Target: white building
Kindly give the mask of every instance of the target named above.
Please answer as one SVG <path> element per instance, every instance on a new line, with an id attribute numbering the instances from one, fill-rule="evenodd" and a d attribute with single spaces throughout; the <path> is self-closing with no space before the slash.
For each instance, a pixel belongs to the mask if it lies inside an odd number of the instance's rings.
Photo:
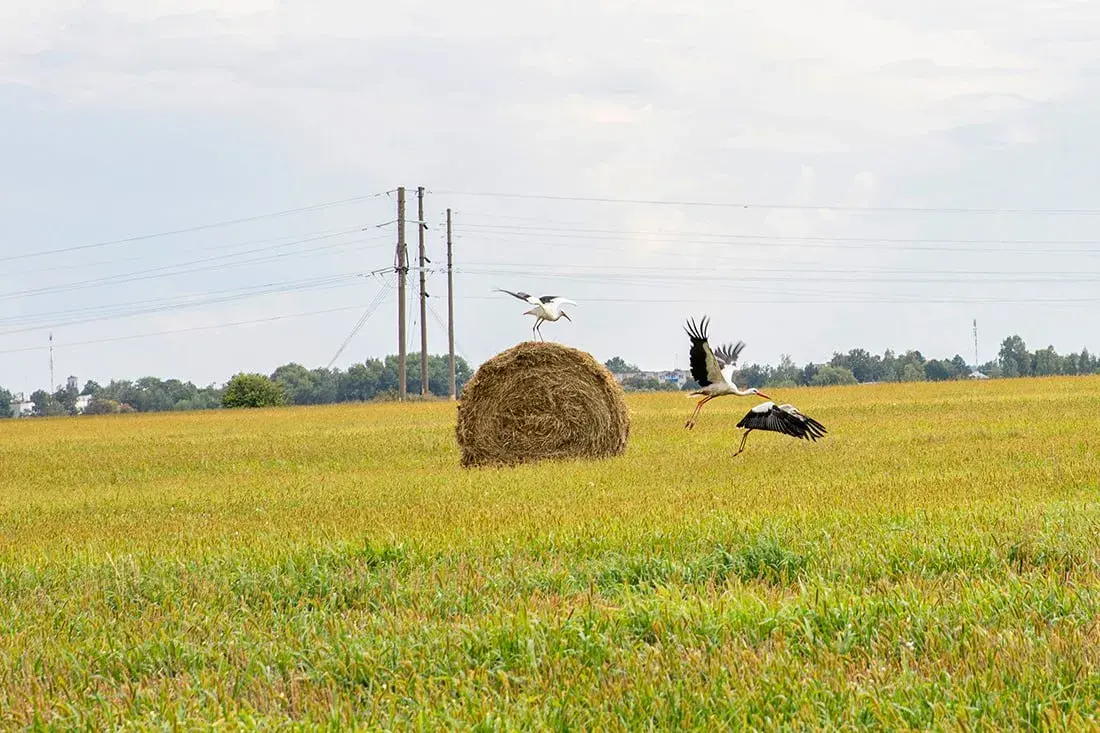
<path id="1" fill-rule="evenodd" d="M 12 416 L 17 418 L 32 415 L 34 408 L 34 402 L 25 397 L 24 393 L 17 393 L 13 398 L 11 405 L 12 411 Z"/>

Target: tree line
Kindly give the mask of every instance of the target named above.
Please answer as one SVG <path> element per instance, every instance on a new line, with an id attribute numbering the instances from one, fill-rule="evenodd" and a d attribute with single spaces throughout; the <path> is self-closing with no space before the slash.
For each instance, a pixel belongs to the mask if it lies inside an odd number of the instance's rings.
<path id="1" fill-rule="evenodd" d="M 399 387 L 398 355 L 390 355 L 382 359 L 375 358 L 351 365 L 347 370 L 319 368 L 310 369 L 298 363 L 283 364 L 270 374 L 238 374 L 222 385 L 197 386 L 193 382 L 147 376 L 136 380 L 113 380 L 104 386 L 91 379 L 80 389 L 66 385 L 52 393 L 40 389 L 30 395 L 34 416 L 57 416 L 61 415 L 196 410 L 249 405 L 274 405 L 279 404 L 312 405 L 397 399 Z M 431 395 L 441 397 L 449 395 L 449 359 L 447 355 L 428 355 L 428 388 Z M 411 395 L 420 395 L 420 353 L 408 354 L 406 366 L 406 390 Z M 473 374 L 466 360 L 455 356 L 456 387 L 459 391 Z M 12 415 L 12 393 L 0 387 L 0 418 Z"/>
<path id="2" fill-rule="evenodd" d="M 40 389 L 31 395 L 35 416 L 212 409 L 227 407 L 288 404 L 312 405 L 396 399 L 399 390 L 398 356 L 392 355 L 351 365 L 348 369 L 309 368 L 294 362 L 280 366 L 272 374 L 237 374 L 223 385 L 196 386 L 193 382 L 147 376 L 136 380 L 112 380 L 105 386 L 89 380 L 82 389 L 67 386 L 52 393 Z M 797 365 L 785 354 L 777 365 L 750 363 L 735 371 L 735 381 L 742 387 L 824 386 L 876 382 L 940 381 L 969 378 L 972 369 L 960 354 L 948 359 L 928 359 L 916 349 L 900 354 L 887 350 L 879 356 L 858 348 L 845 353 L 837 352 L 826 362 Z M 997 358 L 977 368 L 989 378 L 1092 374 L 1100 373 L 1100 359 L 1087 350 L 1061 355 L 1051 346 L 1030 352 L 1022 338 L 1015 334 L 1003 340 Z M 621 383 L 627 391 L 690 390 L 699 387 L 691 378 L 682 386 L 641 375 L 641 370 L 617 356 L 604 363 L 610 371 L 626 375 Z M 431 354 L 428 359 L 429 393 L 437 398 L 449 395 L 448 356 Z M 407 355 L 406 386 L 409 396 L 420 394 L 419 353 Z M 465 360 L 456 356 L 456 385 L 459 392 L 474 373 Z M 0 418 L 12 415 L 12 393 L 0 387 Z"/>
<path id="3" fill-rule="evenodd" d="M 857 347 L 845 353 L 837 352 L 826 362 L 797 365 L 785 354 L 777 365 L 751 363 L 734 370 L 734 380 L 740 387 L 770 387 L 821 386 L 879 382 L 945 381 L 969 378 L 973 370 L 963 357 L 957 354 L 949 359 L 928 359 L 917 349 L 900 354 L 888 349 L 880 356 Z M 1093 374 L 1100 373 L 1100 360 L 1085 348 L 1081 352 L 1059 355 L 1052 346 L 1031 352 L 1019 335 L 1012 335 L 1002 342 L 997 358 L 979 366 L 977 370 L 989 378 Z M 617 356 L 604 363 L 610 371 L 626 375 L 621 382 L 626 391 L 695 390 L 699 385 L 691 378 L 682 387 L 638 374 L 641 370 Z"/>

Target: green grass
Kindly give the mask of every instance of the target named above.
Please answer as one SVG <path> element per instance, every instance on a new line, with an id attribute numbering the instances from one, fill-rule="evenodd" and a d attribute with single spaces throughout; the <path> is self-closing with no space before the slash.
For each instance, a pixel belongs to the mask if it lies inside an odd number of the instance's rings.
<path id="1" fill-rule="evenodd" d="M 788 390 L 780 396 L 826 424 L 830 434 L 817 445 L 754 432 L 742 457 L 731 458 L 740 434 L 732 426 L 753 402 L 730 397 L 707 405 L 694 432 L 681 427 L 694 404 L 680 395 L 632 396 L 632 440 L 625 456 L 610 461 L 553 463 L 502 470 L 460 470 L 451 404 L 377 405 L 0 422 L 0 723 L 5 727 L 315 727 L 635 730 L 641 728 L 1097 728 L 1100 704 L 1100 378 L 1066 378 Z"/>

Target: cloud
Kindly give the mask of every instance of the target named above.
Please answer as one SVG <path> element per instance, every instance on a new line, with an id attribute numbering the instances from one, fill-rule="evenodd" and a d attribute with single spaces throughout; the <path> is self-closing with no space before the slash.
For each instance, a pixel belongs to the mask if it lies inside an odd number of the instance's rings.
<path id="1" fill-rule="evenodd" d="M 115 123 L 119 139 L 144 130 L 149 147 L 161 146 L 167 168 L 180 140 L 219 135 L 218 163 L 247 172 L 265 156 L 293 161 L 279 182 L 234 179 L 235 191 L 213 187 L 188 195 L 198 212 L 250 188 L 308 194 L 314 181 L 336 181 L 360 192 L 420 183 L 439 189 L 518 191 L 653 199 L 783 203 L 814 208 L 767 210 L 703 207 L 558 205 L 470 199 L 454 203 L 492 215 L 514 215 L 581 230 L 541 239 L 532 231 L 462 242 L 482 258 L 556 261 L 590 267 L 702 266 L 716 252 L 727 263 L 827 264 L 835 270 L 902 261 L 902 256 L 870 249 L 793 247 L 775 237 L 933 236 L 939 227 L 956 236 L 987 236 L 980 223 L 870 219 L 843 208 L 952 199 L 964 201 L 1011 184 L 997 179 L 997 161 L 983 155 L 1049 155 L 1079 100 L 1096 98 L 1094 31 L 1100 10 L 1090 3 L 973 0 L 964 4 L 939 0 L 899 5 L 857 0 L 749 2 L 592 0 L 529 4 L 490 0 L 474 3 L 233 0 L 10 0 L 0 5 L 0 102 L 17 98 L 15 86 L 51 103 L 50 112 L 80 130 L 94 114 Z M 616 327 L 588 332 L 608 347 L 649 341 L 650 324 L 615 318 Z M 720 276 L 705 282 L 661 281 L 667 295 L 724 298 L 733 286 Z M 116 180 L 108 201 L 88 192 L 88 209 L 124 210 L 146 193 Z M 18 188 L 28 211 L 50 211 L 56 192 L 25 192 L 19 171 L 0 177 L 0 189 Z M 1021 198 L 1052 182 L 1074 180 L 1033 162 L 1019 176 Z M 577 281 L 593 297 L 610 292 L 625 302 L 637 295 L 625 278 L 609 282 Z M 805 333 L 806 359 L 842 325 Z M 499 345 L 501 335 L 465 336 L 481 354 Z M 464 311 L 480 323 L 497 307 L 473 300 Z M 72 175 L 62 161 L 35 180 L 59 180 Z M 630 232 L 616 241 L 586 235 L 585 228 Z M 86 222 L 73 222 L 67 236 L 85 242 Z M 730 235 L 725 239 L 669 235 L 670 231 Z M 258 142 L 246 152 L 229 142 L 243 136 Z M 113 153 L 106 150 L 94 161 L 107 168 Z M 168 135 L 160 125 L 166 119 L 180 122 Z M 325 330 L 317 342 L 344 338 Z"/>

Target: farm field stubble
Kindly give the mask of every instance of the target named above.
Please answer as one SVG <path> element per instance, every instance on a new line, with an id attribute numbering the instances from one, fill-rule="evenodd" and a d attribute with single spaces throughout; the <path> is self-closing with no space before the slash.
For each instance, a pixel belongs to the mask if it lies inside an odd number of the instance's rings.
<path id="1" fill-rule="evenodd" d="M 0 422 L 0 724 L 61 726 L 284 725 L 388 728 L 597 729 L 753 727 L 1095 727 L 1100 709 L 1100 377 L 778 390 L 776 395 L 825 423 L 830 434 L 817 445 L 754 432 L 742 457 L 731 459 L 740 432 L 732 427 L 754 401 L 730 397 L 707 404 L 694 431 L 682 427 L 694 404 L 681 394 L 631 396 L 632 436 L 626 455 L 609 461 L 552 463 L 504 470 L 460 470 L 452 404 L 363 405 Z"/>

